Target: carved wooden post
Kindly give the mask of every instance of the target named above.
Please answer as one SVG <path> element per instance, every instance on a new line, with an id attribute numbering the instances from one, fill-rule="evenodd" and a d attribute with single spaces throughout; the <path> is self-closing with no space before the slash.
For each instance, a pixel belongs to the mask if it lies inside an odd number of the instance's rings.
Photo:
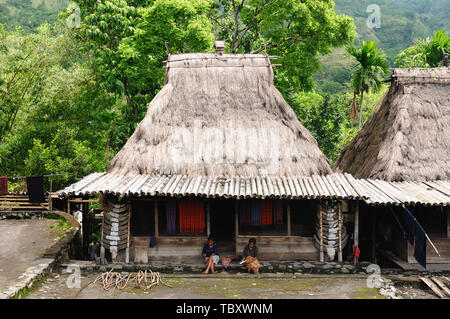
<path id="1" fill-rule="evenodd" d="M 319 204 L 319 218 L 320 236 L 320 261 L 323 262 L 324 260 L 323 240 L 323 226 L 322 213 L 322 209 L 320 201 Z"/>
<path id="2" fill-rule="evenodd" d="M 342 250 L 342 233 L 341 229 L 342 225 L 342 221 L 341 204 L 339 200 L 337 205 L 338 219 L 338 262 L 342 262 L 343 261 Z"/>
<path id="3" fill-rule="evenodd" d="M 358 247 L 359 245 L 359 202 L 357 199 L 356 201 L 355 215 L 354 230 L 354 247 Z M 355 266 L 357 263 L 357 259 L 355 255 L 354 257 L 354 262 Z"/>

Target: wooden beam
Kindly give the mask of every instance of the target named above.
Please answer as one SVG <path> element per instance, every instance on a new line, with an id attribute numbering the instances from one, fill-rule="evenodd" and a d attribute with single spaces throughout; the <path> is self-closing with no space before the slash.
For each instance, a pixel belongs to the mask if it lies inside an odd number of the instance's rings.
<path id="1" fill-rule="evenodd" d="M 354 247 L 358 247 L 359 245 L 359 202 L 360 201 L 356 200 L 355 214 L 354 229 Z M 354 257 L 354 262 L 355 266 L 357 263 L 357 259 L 355 255 Z"/>
<path id="2" fill-rule="evenodd" d="M 290 201 L 287 201 L 287 236 L 291 236 L 291 210 Z"/>
<path id="3" fill-rule="evenodd" d="M 445 298 L 446 297 L 444 293 L 445 292 L 442 292 L 432 280 L 428 278 L 424 277 L 420 277 L 421 280 L 437 295 L 441 298 Z"/>
<path id="4" fill-rule="evenodd" d="M 154 213 L 155 229 L 155 237 L 159 237 L 159 228 L 158 211 L 158 202 L 155 201 L 154 204 Z"/>
<path id="5" fill-rule="evenodd" d="M 68 202 L 77 203 L 88 203 L 99 202 L 99 200 L 86 200 L 74 199 L 70 200 L 69 198 Z"/>
<path id="6" fill-rule="evenodd" d="M 235 247 L 235 254 L 237 254 L 237 238 L 239 235 L 239 213 L 238 215 L 239 208 L 239 204 L 238 200 L 235 200 L 234 215 L 235 213 L 235 243 L 234 241 Z"/>

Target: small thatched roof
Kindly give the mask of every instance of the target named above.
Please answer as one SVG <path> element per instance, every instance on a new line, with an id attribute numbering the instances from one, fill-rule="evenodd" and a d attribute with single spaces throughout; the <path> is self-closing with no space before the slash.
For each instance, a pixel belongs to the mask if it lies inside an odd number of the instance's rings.
<path id="1" fill-rule="evenodd" d="M 278 176 L 297 175 L 306 176 L 328 174 L 331 170 L 327 159 L 320 150 L 316 141 L 306 128 L 301 125 L 294 112 L 273 84 L 273 71 L 268 57 L 263 55 L 237 55 L 209 53 L 172 55 L 168 58 L 165 85 L 150 103 L 147 114 L 123 148 L 110 163 L 107 172 L 111 174 L 130 177 L 138 175 L 185 175 L 189 177 L 200 176 L 253 176 L 274 175 Z"/>
<path id="2" fill-rule="evenodd" d="M 394 69 L 392 77 L 392 81 L 390 89 L 377 106 L 373 114 L 353 140 L 345 147 L 336 163 L 335 167 L 337 172 L 347 172 L 358 178 L 371 178 L 389 181 L 405 181 L 448 180 L 450 176 L 450 69 L 445 67 L 430 69 Z"/>

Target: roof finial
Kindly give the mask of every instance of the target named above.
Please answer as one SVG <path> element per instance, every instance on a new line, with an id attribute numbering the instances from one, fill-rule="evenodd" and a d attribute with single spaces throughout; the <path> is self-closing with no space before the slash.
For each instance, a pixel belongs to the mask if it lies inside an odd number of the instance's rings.
<path id="1" fill-rule="evenodd" d="M 223 55 L 225 46 L 225 41 L 215 41 L 214 43 L 214 47 L 216 51 L 216 54 Z"/>

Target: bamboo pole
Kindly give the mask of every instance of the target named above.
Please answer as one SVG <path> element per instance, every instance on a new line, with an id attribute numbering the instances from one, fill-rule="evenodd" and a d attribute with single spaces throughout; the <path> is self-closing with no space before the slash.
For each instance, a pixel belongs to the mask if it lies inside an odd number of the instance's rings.
<path id="1" fill-rule="evenodd" d="M 358 247 L 359 243 L 359 202 L 357 199 L 356 201 L 355 215 L 354 230 L 354 247 Z M 354 257 L 354 262 L 355 266 L 357 263 L 357 259 L 355 255 Z"/>
<path id="2" fill-rule="evenodd" d="M 320 234 L 320 261 L 323 262 L 324 260 L 323 242 L 323 226 L 322 213 L 322 209 L 320 201 L 319 204 L 319 216 Z"/>
<path id="3" fill-rule="evenodd" d="M 342 242 L 341 227 L 342 221 L 341 208 L 341 204 L 338 200 L 337 211 L 338 209 L 338 262 L 342 262 L 343 261 L 342 250 Z"/>
<path id="4" fill-rule="evenodd" d="M 235 200 L 234 215 L 235 213 L 235 254 L 237 254 L 237 239 L 239 235 L 239 218 L 238 214 L 239 204 L 237 200 Z"/>
<path id="5" fill-rule="evenodd" d="M 105 215 L 104 217 L 105 211 L 103 211 L 102 216 L 102 224 L 101 231 L 100 254 L 100 262 L 103 266 L 105 263 L 105 249 L 103 245 L 104 231 L 104 221 Z"/>
<path id="6" fill-rule="evenodd" d="M 53 208 L 52 201 L 52 174 L 50 177 L 50 183 L 49 198 L 49 209 L 50 211 L 54 210 L 51 208 Z"/>

